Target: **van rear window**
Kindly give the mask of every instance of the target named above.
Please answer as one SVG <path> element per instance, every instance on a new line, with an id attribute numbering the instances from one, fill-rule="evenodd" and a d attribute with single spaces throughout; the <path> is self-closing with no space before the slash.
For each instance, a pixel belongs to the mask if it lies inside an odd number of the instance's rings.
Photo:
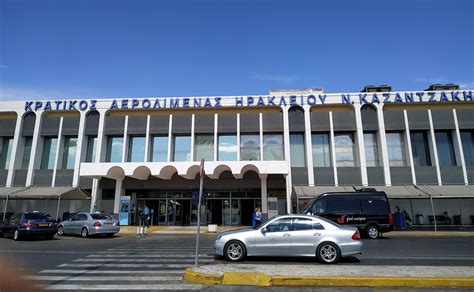
<path id="1" fill-rule="evenodd" d="M 386 201 L 382 199 L 364 198 L 365 199 L 361 199 L 362 209 L 363 207 L 364 213 L 365 213 L 369 215 L 388 214 L 389 212 L 388 205 Z"/>

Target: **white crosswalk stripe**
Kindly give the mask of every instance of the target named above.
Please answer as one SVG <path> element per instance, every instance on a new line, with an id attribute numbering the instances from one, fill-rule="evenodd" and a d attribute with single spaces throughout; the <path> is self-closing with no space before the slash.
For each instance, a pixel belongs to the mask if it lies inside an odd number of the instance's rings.
<path id="1" fill-rule="evenodd" d="M 80 253 L 81 257 L 59 265 L 55 268 L 40 271 L 35 275 L 24 276 L 27 279 L 33 281 L 37 286 L 47 290 L 69 290 L 73 291 L 84 290 L 171 290 L 175 291 L 182 290 L 200 290 L 202 285 L 190 284 L 182 280 L 183 271 L 194 264 L 194 245 L 188 243 L 181 245 L 182 239 L 178 237 L 150 238 L 143 240 L 137 240 L 137 247 L 129 244 L 100 251 L 95 250 L 88 253 Z M 201 241 L 200 256 L 200 264 L 210 264 L 214 262 L 212 242 L 206 239 Z"/>

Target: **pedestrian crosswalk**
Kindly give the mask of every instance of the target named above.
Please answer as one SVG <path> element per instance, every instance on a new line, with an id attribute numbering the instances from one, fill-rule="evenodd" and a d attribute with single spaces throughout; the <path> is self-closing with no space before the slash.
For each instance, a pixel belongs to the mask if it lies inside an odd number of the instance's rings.
<path id="1" fill-rule="evenodd" d="M 184 290 L 202 290 L 202 285 L 188 283 L 182 280 L 183 271 L 194 264 L 195 241 L 189 237 L 185 239 L 178 237 L 168 237 L 152 236 L 154 237 L 138 238 L 133 241 L 128 242 L 123 246 L 98 251 L 85 254 L 80 258 L 60 264 L 52 269 L 41 270 L 37 274 L 26 276 L 26 278 L 46 290 L 101 290 L 105 291 L 116 290 L 155 290 L 160 291 L 167 290 L 171 291 Z M 202 237 L 199 258 L 199 265 L 210 264 L 214 262 L 213 249 L 212 251 L 213 238 Z"/>

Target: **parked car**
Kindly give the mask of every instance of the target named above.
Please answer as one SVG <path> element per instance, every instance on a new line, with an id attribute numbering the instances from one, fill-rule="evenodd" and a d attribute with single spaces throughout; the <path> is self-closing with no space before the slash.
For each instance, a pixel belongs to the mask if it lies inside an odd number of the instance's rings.
<path id="1" fill-rule="evenodd" d="M 92 235 L 103 234 L 112 237 L 120 231 L 119 222 L 111 217 L 107 214 L 103 213 L 92 213 L 82 212 L 75 215 L 69 219 L 60 223 L 58 227 L 58 235 L 61 236 L 66 234 L 73 235 L 73 234 L 80 235 L 84 238 Z"/>
<path id="2" fill-rule="evenodd" d="M 274 217 L 268 220 L 259 226 L 251 229 L 243 229 L 228 231 L 218 234 L 214 246 L 215 254 L 219 256 L 224 256 L 226 260 L 235 262 L 241 261 L 248 256 L 280 256 L 284 257 L 289 256 L 316 257 L 321 263 L 332 264 L 337 263 L 341 257 L 361 254 L 363 244 L 360 238 L 360 234 L 357 228 L 348 226 L 341 226 L 333 222 L 321 217 L 308 215 L 284 215 Z"/>
<path id="3" fill-rule="evenodd" d="M 15 241 L 19 240 L 23 238 L 34 236 L 44 236 L 49 239 L 53 238 L 57 231 L 57 223 L 50 215 L 46 213 L 34 212 L 24 212 L 20 213 L 14 214 L 2 224 L 2 234 L 5 236 L 11 236 Z"/>
<path id="4" fill-rule="evenodd" d="M 317 215 L 328 219 L 342 225 L 349 225 L 357 227 L 362 232 L 372 239 L 376 239 L 384 232 L 388 232 L 393 230 L 393 218 L 387 197 L 385 192 L 378 192 L 374 189 L 362 189 L 355 192 L 335 192 L 325 193 L 319 196 L 310 203 L 302 212 L 304 214 Z"/>

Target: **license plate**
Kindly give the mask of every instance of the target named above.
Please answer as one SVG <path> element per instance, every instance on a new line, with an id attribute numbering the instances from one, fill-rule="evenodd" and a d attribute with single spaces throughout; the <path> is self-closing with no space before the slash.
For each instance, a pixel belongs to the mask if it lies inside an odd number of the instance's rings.
<path id="1" fill-rule="evenodd" d="M 105 226 L 112 226 L 114 224 L 112 223 L 106 223 Z"/>
<path id="2" fill-rule="evenodd" d="M 47 227 L 50 225 L 48 224 L 38 224 L 39 227 Z"/>

